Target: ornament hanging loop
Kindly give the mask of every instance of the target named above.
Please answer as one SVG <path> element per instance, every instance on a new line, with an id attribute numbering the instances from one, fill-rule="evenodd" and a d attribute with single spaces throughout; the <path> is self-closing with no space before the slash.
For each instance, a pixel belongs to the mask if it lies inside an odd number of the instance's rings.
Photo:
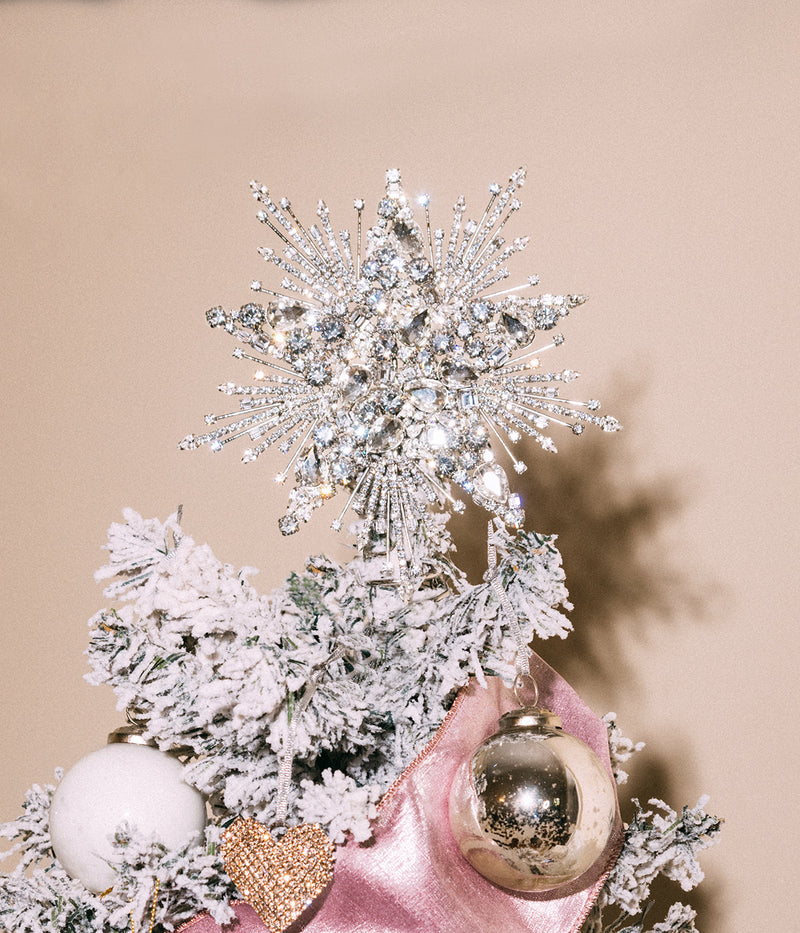
<path id="1" fill-rule="evenodd" d="M 289 828 L 285 820 L 282 822 L 277 822 L 269 825 L 269 831 L 272 837 L 276 840 L 280 840 L 285 835 Z"/>
<path id="2" fill-rule="evenodd" d="M 497 544 L 502 525 L 498 520 L 494 525 L 490 520 L 488 524 L 487 541 L 488 579 L 498 598 L 502 612 L 505 612 L 517 645 L 517 651 L 515 664 L 517 673 L 513 685 L 514 694 L 521 707 L 538 707 L 539 693 L 538 686 L 530 671 L 530 657 L 532 652 L 526 642 L 516 613 L 503 587 L 497 559 Z"/>
<path id="3" fill-rule="evenodd" d="M 284 755 L 278 772 L 278 787 L 276 795 L 274 824 L 270 827 L 273 833 L 283 834 L 287 831 L 288 799 L 294 755 L 297 724 L 302 715 L 308 707 L 316 691 L 319 681 L 327 666 L 344 657 L 347 652 L 347 648 L 339 647 L 331 653 L 325 661 L 315 669 L 312 675 L 307 681 L 304 691 L 290 720 L 284 750 Z"/>
<path id="4" fill-rule="evenodd" d="M 524 674 L 518 673 L 514 680 L 513 691 L 516 699 L 522 708 L 538 707 L 539 703 L 539 691 L 537 683 L 530 673 Z"/>

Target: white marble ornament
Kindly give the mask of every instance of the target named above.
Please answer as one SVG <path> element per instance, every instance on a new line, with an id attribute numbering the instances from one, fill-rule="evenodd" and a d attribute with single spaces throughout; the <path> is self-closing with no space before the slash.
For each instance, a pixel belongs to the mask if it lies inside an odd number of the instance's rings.
<path id="1" fill-rule="evenodd" d="M 155 748 L 136 744 L 121 743 L 108 745 L 83 757 L 63 778 L 54 795 L 50 812 L 50 835 L 55 854 L 65 871 L 96 894 L 113 887 L 116 875 L 108 860 L 112 854 L 112 839 L 119 826 L 125 823 L 147 834 L 155 833 L 169 849 L 183 845 L 191 835 L 201 833 L 207 820 L 204 797 L 182 780 L 183 765 L 176 758 Z"/>

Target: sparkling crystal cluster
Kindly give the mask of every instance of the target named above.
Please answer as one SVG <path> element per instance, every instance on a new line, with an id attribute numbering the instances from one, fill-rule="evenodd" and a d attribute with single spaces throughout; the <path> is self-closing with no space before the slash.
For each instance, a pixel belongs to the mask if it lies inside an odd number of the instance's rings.
<path id="1" fill-rule="evenodd" d="M 222 849 L 226 869 L 247 901 L 257 912 L 271 933 L 280 933 L 293 923 L 330 882 L 333 874 L 333 846 L 318 824 L 302 824 L 290 829 L 280 842 L 274 839 L 267 828 L 253 820 L 237 819 L 225 833 Z"/>
<path id="2" fill-rule="evenodd" d="M 503 288 L 509 258 L 526 247 L 528 238 L 505 239 L 504 227 L 521 206 L 516 196 L 526 177 L 522 168 L 503 186 L 494 183 L 479 221 L 467 218 L 464 197 L 457 198 L 449 230 L 432 228 L 427 197 L 419 199 L 426 220 L 421 227 L 402 188 L 399 170 L 387 171 L 385 196 L 379 201 L 374 226 L 362 225 L 364 201 L 356 198 L 356 237 L 346 230 L 335 234 L 325 202 L 318 202 L 318 222 L 306 229 L 285 198 L 275 203 L 266 187 L 251 182 L 260 221 L 269 227 L 282 248 L 260 248 L 263 258 L 283 273 L 279 291 L 253 281 L 251 289 L 267 298 L 230 311 L 218 306 L 207 312 L 208 322 L 242 341 L 233 354 L 257 365 L 252 384 L 226 383 L 219 390 L 239 400 L 236 411 L 207 416 L 208 433 L 187 436 L 180 446 L 190 449 L 205 445 L 216 451 L 239 437 L 250 439 L 242 460 L 252 461 L 274 444 L 291 459 L 276 479 L 281 482 L 294 473 L 287 514 L 279 522 L 282 533 L 291 534 L 327 499 L 343 489 L 349 498 L 332 526 L 339 531 L 348 508 L 361 518 L 358 545 L 366 552 L 385 554 L 385 570 L 405 580 L 422 575 L 426 557 L 440 550 L 440 526 L 431 507 L 463 511 L 459 490 L 512 527 L 521 527 L 525 516 L 498 457 L 508 457 L 518 474 L 527 467 L 509 448 L 527 434 L 547 450 L 556 450 L 547 430 L 562 423 L 578 435 L 591 423 L 611 432 L 620 427 L 615 419 L 597 414 L 600 402 L 565 400 L 561 389 L 579 375 L 572 370 L 551 371 L 542 365 L 541 356 L 564 341 L 554 329 L 562 318 L 586 299 L 579 295 L 524 295 L 538 280 L 534 275 L 513 288 Z M 551 332 L 549 339 L 532 348 L 536 332 Z"/>

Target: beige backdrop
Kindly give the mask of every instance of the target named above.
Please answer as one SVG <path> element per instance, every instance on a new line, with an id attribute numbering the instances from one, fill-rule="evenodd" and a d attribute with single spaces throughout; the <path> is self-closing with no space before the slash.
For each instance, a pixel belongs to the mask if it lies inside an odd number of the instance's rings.
<path id="1" fill-rule="evenodd" d="M 246 186 L 252 176 L 291 198 L 302 218 L 325 196 L 340 226 L 351 225 L 352 197 L 378 198 L 385 168 L 400 165 L 411 193 L 427 191 L 443 225 L 459 192 L 477 209 L 488 185 L 526 162 L 531 172 L 515 231 L 533 236 L 519 273 L 539 272 L 544 290 L 590 292 L 591 302 L 568 320 L 561 364 L 582 370 L 581 395 L 599 395 L 626 426 L 622 436 L 562 438 L 557 459 L 534 452 L 524 488 L 530 527 L 560 533 L 579 632 L 565 644 L 540 647 L 601 712 L 614 708 L 627 732 L 646 741 L 630 791 L 679 805 L 707 792 L 727 823 L 722 844 L 704 857 L 709 882 L 696 898 L 704 933 L 794 930 L 797 861 L 796 598 L 798 193 L 798 6 L 794 1 L 550 2 L 168 2 L 126 2 L 6 2 L 0 8 L 0 101 L 3 333 L 2 633 L 0 819 L 15 816 L 25 788 L 98 746 L 118 720 L 110 692 L 83 684 L 86 620 L 105 602 L 92 577 L 108 525 L 126 505 L 162 518 L 183 502 L 186 531 L 232 563 L 261 566 L 260 588 L 272 588 L 311 551 L 347 552 L 321 519 L 309 532 L 285 541 L 275 528 L 285 500 L 273 487 L 274 464 L 240 465 L 237 454 L 179 453 L 176 442 L 220 404 L 214 386 L 244 373 L 230 357 L 231 341 L 205 327 L 205 308 L 243 303 L 264 267 L 254 249 L 267 242 Z M 467 540 L 484 519 L 475 515 L 455 523 L 466 565 L 480 574 L 481 549 Z"/>

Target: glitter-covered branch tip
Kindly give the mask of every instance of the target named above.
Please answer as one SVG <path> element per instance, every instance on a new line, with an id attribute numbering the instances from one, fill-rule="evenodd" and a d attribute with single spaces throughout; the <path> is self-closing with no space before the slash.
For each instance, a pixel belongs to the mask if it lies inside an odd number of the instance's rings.
<path id="1" fill-rule="evenodd" d="M 525 181 L 525 169 L 515 172 L 504 187 L 494 183 L 479 221 L 467 219 L 464 197 L 456 200 L 450 230 L 431 227 L 428 197 L 419 200 L 425 223 L 420 225 L 402 188 L 399 170 L 387 171 L 385 196 L 379 201 L 374 226 L 363 227 L 364 200 L 355 199 L 356 231 L 334 232 L 326 204 L 320 200 L 315 224 L 306 229 L 287 200 L 273 201 L 267 187 L 251 182 L 259 217 L 280 242 L 279 249 L 263 248 L 258 252 L 284 274 L 276 291 L 257 280 L 250 287 L 266 299 L 229 312 L 217 306 L 206 313 L 210 326 L 224 329 L 243 343 L 233 354 L 256 365 L 252 384 L 225 383 L 219 390 L 238 399 L 238 410 L 207 416 L 208 433 L 187 436 L 180 446 L 189 450 L 205 444 L 216 451 L 239 437 L 250 441 L 242 459 L 250 462 L 274 444 L 291 459 L 275 480 L 281 483 L 294 474 L 287 513 L 279 522 L 282 533 L 291 534 L 326 500 L 344 490 L 348 501 L 331 526 L 339 530 L 349 509 L 360 517 L 358 543 L 364 552 L 385 554 L 386 571 L 408 581 L 422 575 L 426 561 L 442 551 L 442 520 L 431 507 L 463 512 L 459 489 L 510 526 L 520 528 L 525 517 L 500 460 L 507 456 L 519 474 L 527 468 L 511 448 L 526 434 L 548 451 L 556 451 L 548 432 L 552 424 L 565 425 L 578 435 L 589 425 L 616 432 L 618 421 L 598 414 L 599 402 L 562 399 L 561 388 L 579 375 L 572 370 L 546 370 L 541 358 L 564 341 L 555 325 L 586 298 L 580 295 L 525 295 L 538 281 L 536 275 L 509 289 L 507 262 L 529 242 L 522 236 L 506 242 L 503 229 L 520 207 L 516 194 Z M 549 339 L 532 349 L 536 332 L 547 332 Z"/>

